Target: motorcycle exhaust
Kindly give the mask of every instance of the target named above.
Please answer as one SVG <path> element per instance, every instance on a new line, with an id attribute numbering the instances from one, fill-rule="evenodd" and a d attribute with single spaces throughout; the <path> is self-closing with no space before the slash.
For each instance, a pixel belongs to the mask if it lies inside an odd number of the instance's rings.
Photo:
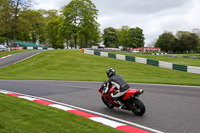
<path id="1" fill-rule="evenodd" d="M 141 88 L 139 91 L 140 94 L 143 94 L 144 92 L 143 88 L 142 90 Z"/>
<path id="2" fill-rule="evenodd" d="M 136 95 L 131 96 L 134 97 L 140 97 L 138 96 L 144 93 L 144 91 L 145 90 L 142 89 L 138 90 L 138 92 L 134 94 Z"/>

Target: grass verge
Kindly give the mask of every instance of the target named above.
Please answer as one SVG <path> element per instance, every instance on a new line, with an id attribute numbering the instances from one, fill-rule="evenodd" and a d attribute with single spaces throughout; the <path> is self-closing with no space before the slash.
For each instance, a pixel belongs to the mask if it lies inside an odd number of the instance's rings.
<path id="1" fill-rule="evenodd" d="M 200 81 L 199 83 L 200 75 L 198 74 L 194 74 L 173 70 L 158 67 L 154 66 L 141 64 L 133 62 L 125 61 L 118 60 L 110 58 L 93 55 L 91 55 L 80 53 L 80 50 L 56 50 L 52 51 L 47 51 L 37 55 L 24 61 L 10 66 L 5 68 L 0 68 L 0 79 L 11 79 L 34 80 L 62 80 L 85 81 L 103 81 L 107 80 L 106 71 L 109 68 L 115 68 L 117 73 L 121 74 L 127 82 L 144 83 L 169 84 L 186 85 L 195 85 L 200 86 Z"/>
<path id="2" fill-rule="evenodd" d="M 82 133 L 86 133 L 90 132 L 99 133 L 110 133 L 112 132 L 121 133 L 122 131 L 108 127 L 80 116 L 78 116 L 69 112 L 68 112 L 53 108 L 29 101 L 23 100 L 25 99 L 20 99 L 10 96 L 2 94 L 0 94 L 0 132 L 3 133 L 75 133 L 73 132 Z"/>

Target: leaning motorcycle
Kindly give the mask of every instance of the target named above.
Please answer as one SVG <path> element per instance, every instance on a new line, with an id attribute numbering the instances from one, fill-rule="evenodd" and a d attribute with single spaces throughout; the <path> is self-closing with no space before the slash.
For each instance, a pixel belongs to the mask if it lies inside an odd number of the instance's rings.
<path id="1" fill-rule="evenodd" d="M 121 95 L 120 99 L 124 104 L 125 105 L 122 109 L 126 110 L 131 111 L 136 115 L 138 116 L 142 116 L 145 112 L 145 110 L 146 110 L 144 105 L 142 101 L 138 99 L 139 95 L 141 95 L 144 91 L 142 89 L 138 90 L 139 89 L 135 89 L 129 88 L 131 89 L 128 89 L 126 93 L 122 96 Z M 116 88 L 113 86 L 112 85 L 108 93 L 102 93 L 105 91 L 107 84 L 105 81 L 101 86 L 99 90 L 98 90 L 101 95 L 101 98 L 103 102 L 108 108 L 113 109 L 115 107 L 119 107 L 120 105 L 111 98 L 110 95 L 116 91 Z"/>

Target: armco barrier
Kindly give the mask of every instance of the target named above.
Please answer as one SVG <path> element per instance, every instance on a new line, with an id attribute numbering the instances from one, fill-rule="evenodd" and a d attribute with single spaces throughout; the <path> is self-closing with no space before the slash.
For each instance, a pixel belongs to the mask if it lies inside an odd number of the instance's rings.
<path id="1" fill-rule="evenodd" d="M 116 54 L 108 53 L 108 57 L 116 59 Z"/>
<path id="2" fill-rule="evenodd" d="M 34 49 L 43 50 L 54 50 L 54 48 L 50 48 L 38 47 L 29 47 L 25 46 L 23 47 L 14 47 L 6 49 L 0 49 L 0 52 L 8 51 L 12 50 L 10 51 L 15 50 L 21 50 L 26 49 L 30 50 Z"/>
<path id="3" fill-rule="evenodd" d="M 191 73 L 195 73 L 200 74 L 200 67 L 188 66 L 187 68 L 187 72 Z"/>
<path id="4" fill-rule="evenodd" d="M 124 55 L 116 54 L 116 59 L 122 60 L 126 60 L 126 56 Z"/>
<path id="5" fill-rule="evenodd" d="M 98 51 L 94 51 L 94 55 L 99 55 L 100 57 L 100 52 Z"/>
<path id="6" fill-rule="evenodd" d="M 173 69 L 173 66 L 172 68 L 173 64 L 169 62 L 159 61 L 159 67 L 170 69 Z"/>
<path id="7" fill-rule="evenodd" d="M 147 63 L 148 65 L 159 66 L 159 61 L 154 60 L 150 59 L 147 59 Z"/>
<path id="8" fill-rule="evenodd" d="M 23 49 L 27 49 L 30 50 L 34 49 L 43 50 L 54 50 L 54 48 L 50 48 L 38 47 L 30 47 L 24 46 Z"/>
<path id="9" fill-rule="evenodd" d="M 152 53 L 152 55 L 167 55 L 167 53 Z"/>
<path id="10" fill-rule="evenodd" d="M 145 64 L 147 64 L 147 59 L 145 58 L 139 57 L 135 57 L 135 62 Z"/>
<path id="11" fill-rule="evenodd" d="M 126 60 L 129 61 L 135 62 L 135 57 L 133 56 L 126 56 Z"/>
<path id="12" fill-rule="evenodd" d="M 183 65 L 175 64 L 173 64 L 173 69 L 176 70 L 187 72 L 187 66 Z"/>
<path id="13" fill-rule="evenodd" d="M 100 52 L 100 56 L 103 56 L 108 57 L 108 53 L 104 52 Z M 84 51 L 85 51 L 85 50 L 84 49 Z"/>
<path id="14" fill-rule="evenodd" d="M 146 64 L 154 66 L 156 66 L 169 69 L 181 71 L 186 72 L 198 74 L 200 74 L 200 67 L 188 66 L 184 65 L 174 64 L 169 62 L 159 61 L 154 60 L 140 57 L 129 56 L 125 55 L 116 54 L 104 52 L 95 51 L 86 49 L 85 50 L 84 48 L 83 53 L 87 53 L 88 54 L 102 56 L 111 58 L 121 60 L 130 61 L 139 63 Z"/>

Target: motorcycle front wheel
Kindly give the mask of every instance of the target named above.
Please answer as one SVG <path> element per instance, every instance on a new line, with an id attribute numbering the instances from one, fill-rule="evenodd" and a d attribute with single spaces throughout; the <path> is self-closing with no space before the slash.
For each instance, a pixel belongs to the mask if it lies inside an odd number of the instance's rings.
<path id="1" fill-rule="evenodd" d="M 114 105 L 110 104 L 102 95 L 101 98 L 103 102 L 108 108 L 113 109 L 114 107 Z"/>
<path id="2" fill-rule="evenodd" d="M 140 100 L 136 98 L 134 98 L 131 102 L 131 106 L 132 104 L 134 106 L 134 110 L 133 108 L 132 111 L 135 115 L 140 116 L 142 116 L 145 112 L 146 110 L 144 105 L 141 100 Z"/>

